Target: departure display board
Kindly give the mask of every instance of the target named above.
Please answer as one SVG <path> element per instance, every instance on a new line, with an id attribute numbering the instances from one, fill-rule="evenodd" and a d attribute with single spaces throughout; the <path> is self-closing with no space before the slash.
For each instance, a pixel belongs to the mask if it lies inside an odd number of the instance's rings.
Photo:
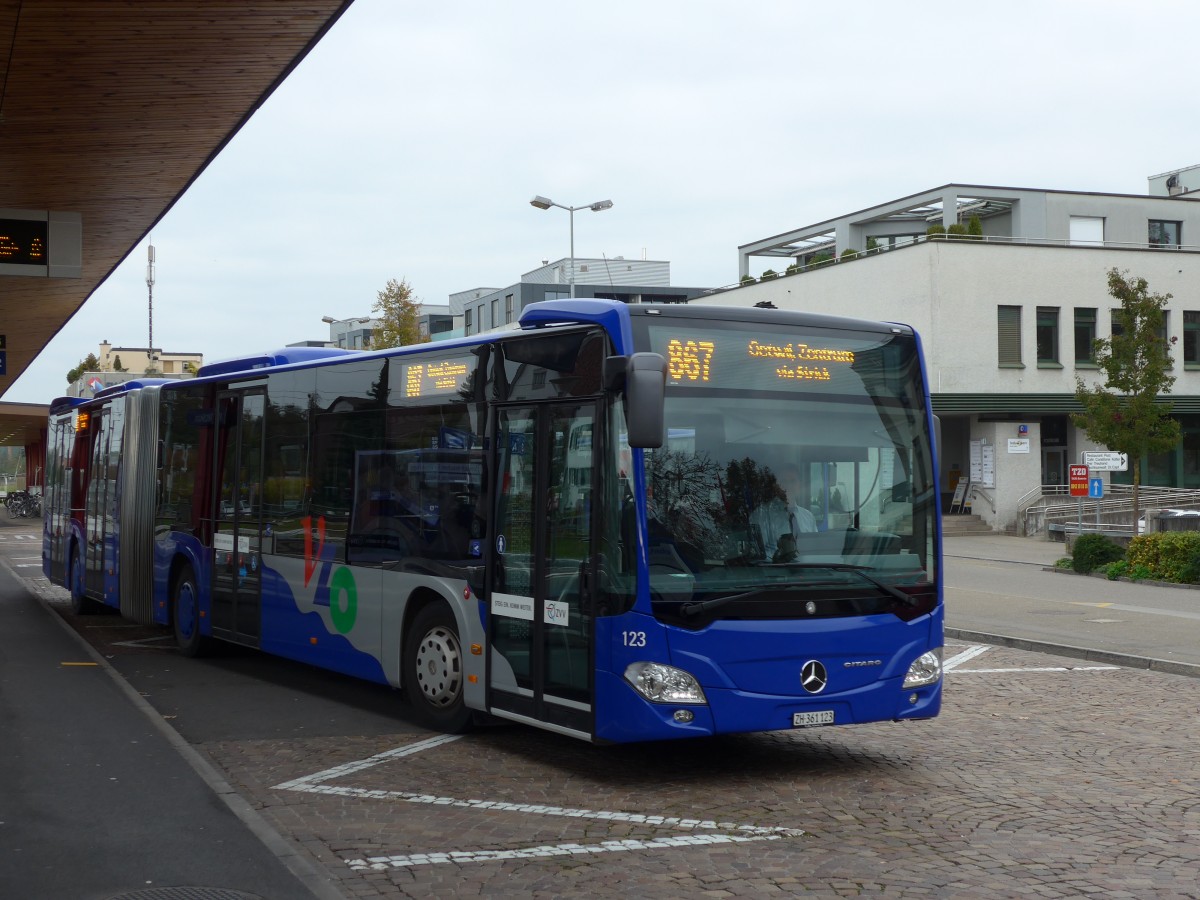
<path id="1" fill-rule="evenodd" d="M 423 360 L 418 362 L 406 362 L 401 365 L 401 384 L 405 398 L 416 399 L 455 394 L 461 391 L 469 376 L 473 372 L 476 358 L 473 354 L 462 357 Z"/>
<path id="2" fill-rule="evenodd" d="M 0 264 L 46 266 L 48 262 L 47 252 L 48 242 L 48 223 L 44 220 L 0 219 Z"/>

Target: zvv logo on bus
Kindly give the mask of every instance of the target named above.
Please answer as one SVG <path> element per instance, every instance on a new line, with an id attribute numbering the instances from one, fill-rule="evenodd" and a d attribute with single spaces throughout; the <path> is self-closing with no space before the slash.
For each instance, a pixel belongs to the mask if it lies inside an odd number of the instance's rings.
<path id="1" fill-rule="evenodd" d="M 311 517 L 302 518 L 305 539 L 304 587 L 308 587 L 319 563 L 320 573 L 313 601 L 315 605 L 329 607 L 331 621 L 338 632 L 344 635 L 352 630 L 356 622 L 358 602 L 357 587 L 352 570 L 343 564 L 334 569 L 334 548 L 330 546 L 328 554 L 325 547 L 325 519 L 322 515 L 316 522 L 316 545 L 314 553 L 313 526 Z"/>

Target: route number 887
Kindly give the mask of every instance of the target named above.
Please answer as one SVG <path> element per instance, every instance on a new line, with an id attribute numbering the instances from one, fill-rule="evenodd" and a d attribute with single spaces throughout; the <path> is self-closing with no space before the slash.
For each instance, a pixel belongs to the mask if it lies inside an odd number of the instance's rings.
<path id="1" fill-rule="evenodd" d="M 683 380 L 707 382 L 709 380 L 711 360 L 716 347 L 712 341 L 683 341 L 673 338 L 668 345 L 668 355 L 669 377 L 673 380 Z"/>

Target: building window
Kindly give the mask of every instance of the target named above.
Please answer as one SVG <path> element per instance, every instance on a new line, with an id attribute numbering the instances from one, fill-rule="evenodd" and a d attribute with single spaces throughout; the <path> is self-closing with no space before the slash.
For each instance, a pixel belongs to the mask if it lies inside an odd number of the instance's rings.
<path id="1" fill-rule="evenodd" d="M 490 328 L 497 328 L 501 323 L 499 320 L 499 313 L 500 303 L 499 298 L 494 298 L 491 302 L 491 313 Z"/>
<path id="2" fill-rule="evenodd" d="M 1170 350 L 1169 325 L 1169 310 L 1163 310 L 1160 324 L 1157 331 L 1157 335 L 1164 345 L 1167 353 L 1168 367 L 1172 366 L 1173 360 Z M 1122 309 L 1111 309 L 1111 329 L 1112 337 L 1118 337 L 1124 334 L 1124 328 L 1118 317 L 1122 314 Z"/>
<path id="3" fill-rule="evenodd" d="M 1000 367 L 1021 367 L 1021 307 L 1015 306 L 998 306 L 998 362 Z"/>
<path id="4" fill-rule="evenodd" d="M 507 294 L 505 298 L 505 323 L 507 324 L 513 322 L 514 306 L 514 294 Z"/>
<path id="5" fill-rule="evenodd" d="M 1038 364 L 1042 366 L 1059 366 L 1059 307 L 1037 307 L 1036 339 L 1037 359 Z"/>
<path id="6" fill-rule="evenodd" d="M 1094 217 L 1071 216 L 1069 228 L 1070 241 L 1071 245 L 1102 245 L 1104 241 L 1104 217 Z"/>
<path id="7" fill-rule="evenodd" d="M 464 311 L 464 331 L 465 335 L 471 335 L 473 332 L 473 312 L 471 308 L 466 308 Z"/>
<path id="8" fill-rule="evenodd" d="M 1156 220 L 1149 220 L 1148 227 L 1148 243 L 1152 246 L 1171 248 L 1179 248 L 1181 244 L 1181 235 L 1182 223 L 1178 221 Z"/>
<path id="9" fill-rule="evenodd" d="M 1192 311 L 1183 311 L 1183 352 L 1185 368 L 1200 368 L 1200 312 Z"/>
<path id="10" fill-rule="evenodd" d="M 1074 308 L 1074 331 L 1075 361 L 1076 365 L 1095 365 L 1094 344 L 1097 338 L 1096 332 L 1097 310 L 1093 308 Z"/>

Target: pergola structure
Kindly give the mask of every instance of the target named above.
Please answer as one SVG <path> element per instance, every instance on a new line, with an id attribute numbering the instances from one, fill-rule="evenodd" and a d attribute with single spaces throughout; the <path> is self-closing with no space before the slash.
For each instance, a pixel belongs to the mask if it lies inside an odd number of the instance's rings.
<path id="1" fill-rule="evenodd" d="M 3 402 L 3 395 L 61 328 L 145 236 L 351 4 L 350 0 L 87 0 L 0 0 L 0 333 L 3 337 L 4 370 L 0 377 L 0 445 L 26 446 L 31 478 L 44 441 L 46 406 Z M 38 227 L 49 230 L 48 260 L 39 232 Z"/>

